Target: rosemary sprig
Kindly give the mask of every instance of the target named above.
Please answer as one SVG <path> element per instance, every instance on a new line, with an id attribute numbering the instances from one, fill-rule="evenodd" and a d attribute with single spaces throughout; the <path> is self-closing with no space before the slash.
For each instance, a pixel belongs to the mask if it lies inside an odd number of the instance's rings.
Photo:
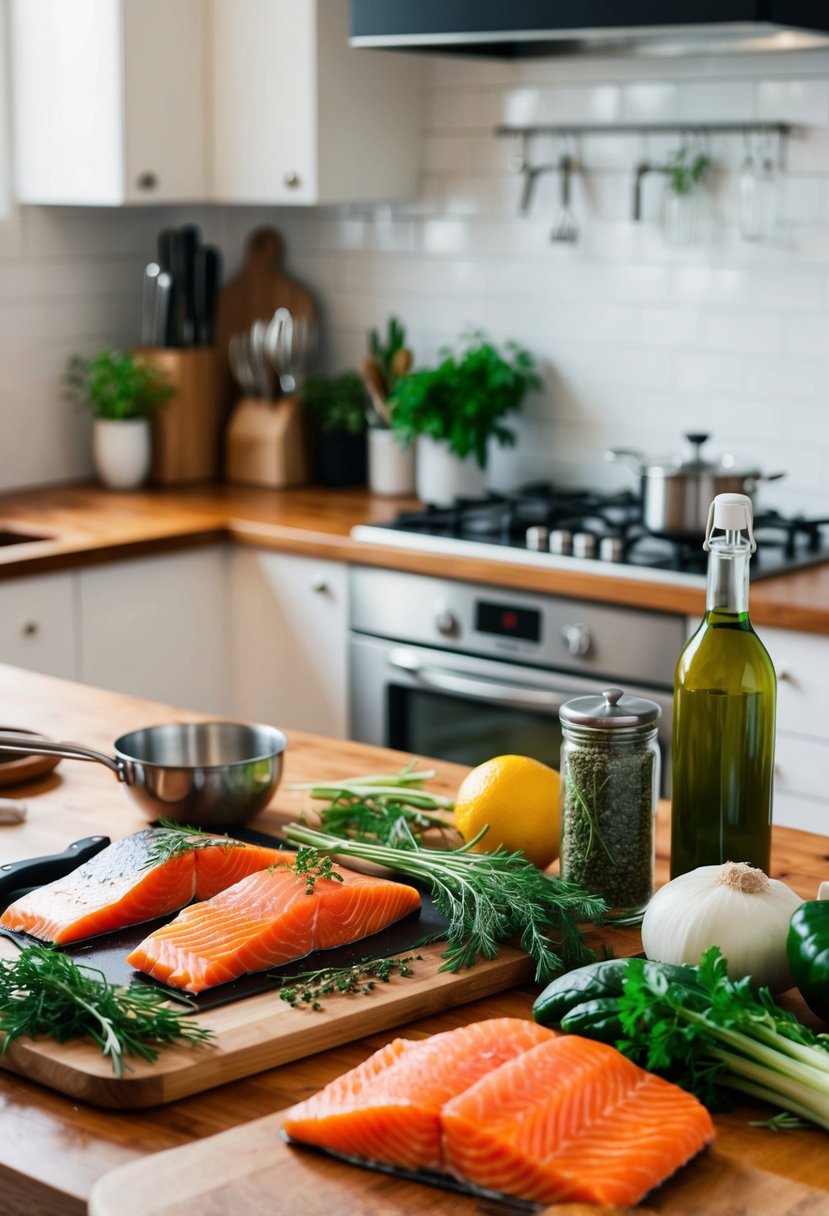
<path id="1" fill-rule="evenodd" d="M 195 850 L 207 848 L 245 848 L 243 842 L 213 833 L 209 833 L 197 828 L 180 824 L 165 818 L 161 818 L 158 827 L 154 829 L 154 835 L 141 869 L 148 869 L 175 859 Z"/>
<path id="2" fill-rule="evenodd" d="M 478 958 L 494 959 L 501 945 L 519 937 L 521 947 L 535 960 L 537 982 L 545 982 L 567 967 L 581 964 L 595 957 L 584 943 L 578 922 L 597 921 L 606 909 L 605 902 L 576 885 L 540 871 L 519 852 L 511 853 L 501 849 L 487 855 L 470 852 L 478 838 L 455 850 L 423 849 L 411 833 L 395 847 L 336 836 L 293 824 L 284 833 L 290 843 L 309 845 L 323 852 L 357 857 L 428 882 L 437 906 L 448 922 L 443 970 L 455 971 L 474 965 Z"/>
<path id="3" fill-rule="evenodd" d="M 394 974 L 407 978 L 414 973 L 411 963 L 422 960 L 422 955 L 410 955 L 403 958 L 384 958 L 373 960 L 365 958 L 350 967 L 340 968 L 327 968 L 300 973 L 284 980 L 279 989 L 280 998 L 295 1008 L 306 1006 L 315 1011 L 321 1011 L 324 997 L 335 995 L 367 995 L 375 989 L 378 982 L 388 983 Z"/>
<path id="4" fill-rule="evenodd" d="M 4 1036 L 0 1050 L 5 1053 L 16 1038 L 45 1035 L 62 1042 L 86 1035 L 98 1043 L 103 1054 L 110 1058 L 115 1076 L 122 1077 L 125 1068 L 124 1057 L 137 1055 L 151 1062 L 157 1058 L 159 1046 L 177 1041 L 189 1044 L 203 1043 L 212 1033 L 169 1006 L 166 994 L 150 985 L 135 985 L 125 988 L 111 984 L 98 969 L 79 964 L 52 947 L 36 945 L 23 949 L 16 959 L 0 961 L 0 1032 Z"/>

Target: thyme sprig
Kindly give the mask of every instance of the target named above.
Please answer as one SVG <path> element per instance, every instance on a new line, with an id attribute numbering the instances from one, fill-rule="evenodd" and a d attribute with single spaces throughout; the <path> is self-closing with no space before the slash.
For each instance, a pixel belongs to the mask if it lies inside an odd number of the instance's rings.
<path id="1" fill-rule="evenodd" d="M 23 949 L 16 959 L 0 961 L 0 1032 L 4 1036 L 0 1049 L 4 1054 L 14 1040 L 22 1036 L 34 1038 L 43 1034 L 61 1042 L 80 1037 L 91 1037 L 110 1059 L 115 1076 L 121 1077 L 126 1067 L 125 1057 L 138 1056 L 152 1063 L 158 1056 L 158 1047 L 175 1041 L 193 1045 L 207 1041 L 212 1033 L 170 1006 L 165 992 L 148 985 L 134 985 L 127 988 L 112 985 L 98 969 L 75 962 L 65 954 L 49 946 L 34 945 Z"/>
<path id="2" fill-rule="evenodd" d="M 540 871 L 519 852 L 510 853 L 501 848 L 487 855 L 470 852 L 478 837 L 456 850 L 424 849 L 410 832 L 395 847 L 329 834 L 298 824 L 289 826 L 284 834 L 289 843 L 309 845 L 329 854 L 350 856 L 373 862 L 429 883 L 436 906 L 448 921 L 443 969 L 453 972 L 473 965 L 479 958 L 493 959 L 502 945 L 518 937 L 521 946 L 535 961 L 537 982 L 546 982 L 567 966 L 579 965 L 595 957 L 584 942 L 578 923 L 598 920 L 606 909 L 604 901 L 574 884 Z"/>
<path id="3" fill-rule="evenodd" d="M 300 847 L 297 852 L 294 859 L 288 867 L 305 880 L 305 894 L 310 895 L 314 893 L 316 881 L 320 878 L 342 883 L 345 877 L 334 868 L 334 863 L 330 856 L 322 854 L 314 848 Z M 269 872 L 273 873 L 274 869 L 273 865 L 269 867 Z"/>
<path id="4" fill-rule="evenodd" d="M 141 869 L 148 869 L 180 857 L 191 851 L 207 848 L 245 848 L 244 843 L 229 837 L 206 832 L 198 828 L 180 824 L 165 818 L 161 818 L 151 841 Z"/>
<path id="5" fill-rule="evenodd" d="M 388 983 L 395 974 L 406 978 L 414 973 L 411 963 L 422 960 L 422 955 L 409 955 L 402 958 L 363 959 L 349 967 L 339 968 L 327 968 L 300 973 L 282 981 L 279 992 L 280 998 L 295 1008 L 306 1006 L 317 1012 L 323 1008 L 322 1002 L 324 998 L 334 995 L 367 995 L 375 989 L 378 982 Z"/>

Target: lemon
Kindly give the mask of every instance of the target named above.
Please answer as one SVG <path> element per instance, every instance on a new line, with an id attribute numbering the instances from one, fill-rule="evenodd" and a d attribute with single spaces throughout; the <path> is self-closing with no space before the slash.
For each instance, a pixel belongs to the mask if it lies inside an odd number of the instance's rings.
<path id="1" fill-rule="evenodd" d="M 473 769 L 463 781 L 458 792 L 455 808 L 455 824 L 467 843 L 486 825 L 489 830 L 474 848 L 474 852 L 493 852 L 500 844 L 510 851 L 521 850 L 538 868 L 544 868 L 558 856 L 560 834 L 559 773 L 533 758 L 517 755 L 506 755 L 493 758 Z"/>

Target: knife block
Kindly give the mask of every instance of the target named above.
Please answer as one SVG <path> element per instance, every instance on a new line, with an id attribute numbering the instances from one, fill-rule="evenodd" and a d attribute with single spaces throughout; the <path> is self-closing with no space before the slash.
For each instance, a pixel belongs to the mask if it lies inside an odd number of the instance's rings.
<path id="1" fill-rule="evenodd" d="M 309 483 L 311 474 L 308 437 L 304 414 L 300 400 L 292 397 L 269 401 L 245 396 L 237 403 L 227 428 L 225 450 L 225 476 L 228 481 L 274 488 L 286 488 Z"/>
<path id="2" fill-rule="evenodd" d="M 141 347 L 133 352 L 144 362 L 152 364 L 164 376 L 174 392 L 155 412 L 152 422 L 152 454 L 151 479 L 157 485 L 175 485 L 216 479 L 219 475 L 222 408 L 219 355 L 215 347 L 198 347 L 176 349 Z"/>

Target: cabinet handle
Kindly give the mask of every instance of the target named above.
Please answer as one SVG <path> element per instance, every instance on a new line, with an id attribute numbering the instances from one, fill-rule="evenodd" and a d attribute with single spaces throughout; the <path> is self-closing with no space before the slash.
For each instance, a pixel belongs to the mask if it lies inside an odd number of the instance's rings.
<path id="1" fill-rule="evenodd" d="M 151 171 L 146 171 L 138 175 L 136 182 L 136 187 L 141 190 L 153 190 L 158 187 L 159 181 L 157 174 Z"/>
<path id="2" fill-rule="evenodd" d="M 786 669 L 781 669 L 776 672 L 776 675 L 778 682 L 783 683 L 795 684 L 796 682 L 791 672 Z"/>
<path id="3" fill-rule="evenodd" d="M 326 580 L 320 577 L 314 580 L 311 585 L 312 591 L 318 594 L 330 594 L 330 587 Z"/>
<path id="4" fill-rule="evenodd" d="M 297 188 L 301 183 L 300 177 L 296 172 L 292 171 L 286 173 L 283 178 L 284 185 L 289 188 Z"/>
<path id="5" fill-rule="evenodd" d="M 24 637 L 35 637 L 39 632 L 39 626 L 37 622 L 29 621 L 22 626 L 22 633 Z"/>

